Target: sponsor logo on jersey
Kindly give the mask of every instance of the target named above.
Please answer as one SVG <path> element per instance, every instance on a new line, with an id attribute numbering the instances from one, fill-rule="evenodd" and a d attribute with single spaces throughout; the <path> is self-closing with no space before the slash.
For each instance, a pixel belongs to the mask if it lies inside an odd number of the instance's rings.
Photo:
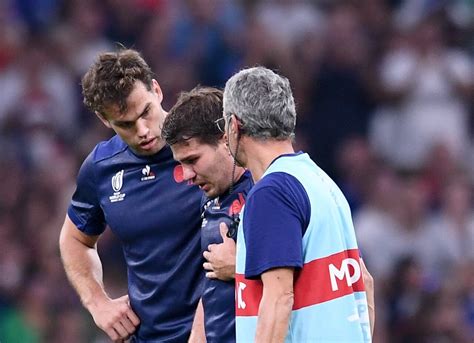
<path id="1" fill-rule="evenodd" d="M 114 202 L 123 201 L 125 197 L 126 193 L 121 193 L 120 191 L 123 185 L 123 180 L 124 170 L 121 170 L 114 175 L 111 180 L 112 187 L 114 191 L 113 195 L 109 196 L 109 200 L 113 203 Z"/>
<path id="2" fill-rule="evenodd" d="M 355 292 L 362 292 L 365 290 L 359 261 L 359 254 L 357 249 L 352 249 L 321 258 L 305 263 L 300 271 L 295 274 L 294 295 L 294 301 L 293 310 L 295 310 L 339 298 Z M 263 289 L 263 283 L 259 280 L 246 280 L 243 274 L 236 274 L 236 316 L 257 316 Z"/>
<path id="3" fill-rule="evenodd" d="M 144 181 L 151 180 L 155 179 L 155 175 L 151 169 L 149 165 L 146 165 L 142 170 L 143 178 L 142 176 L 141 181 Z"/>

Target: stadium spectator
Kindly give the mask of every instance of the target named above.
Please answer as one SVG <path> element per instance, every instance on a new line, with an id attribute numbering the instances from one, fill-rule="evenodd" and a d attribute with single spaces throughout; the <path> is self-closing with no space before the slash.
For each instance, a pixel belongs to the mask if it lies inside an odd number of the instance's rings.
<path id="1" fill-rule="evenodd" d="M 472 62 L 464 51 L 447 47 L 442 20 L 435 16 L 431 16 L 420 21 L 410 34 L 397 37 L 398 42 L 386 54 L 380 69 L 380 77 L 383 91 L 392 99 L 392 106 L 384 106 L 373 125 L 374 148 L 398 168 L 419 169 L 426 163 L 428 154 L 435 145 L 444 144 L 460 164 L 466 159 L 470 145 L 468 100 L 472 97 L 474 78 Z"/>

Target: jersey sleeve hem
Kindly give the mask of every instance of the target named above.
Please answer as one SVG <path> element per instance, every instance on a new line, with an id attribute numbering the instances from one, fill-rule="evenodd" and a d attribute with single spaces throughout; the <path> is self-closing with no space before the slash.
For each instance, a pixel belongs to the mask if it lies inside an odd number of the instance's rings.
<path id="1" fill-rule="evenodd" d="M 77 228 L 77 229 L 85 234 L 90 236 L 94 236 L 99 235 L 103 233 L 103 230 L 99 229 L 91 229 L 76 213 L 73 208 L 69 207 L 67 211 L 68 216 L 73 223 Z"/>
<path id="2" fill-rule="evenodd" d="M 265 272 L 271 269 L 278 268 L 283 268 L 287 267 L 290 268 L 301 269 L 302 267 L 302 261 L 293 260 L 291 261 L 276 261 L 267 263 L 259 268 L 251 269 L 245 271 L 245 278 L 248 279 L 260 279 L 261 275 Z"/>

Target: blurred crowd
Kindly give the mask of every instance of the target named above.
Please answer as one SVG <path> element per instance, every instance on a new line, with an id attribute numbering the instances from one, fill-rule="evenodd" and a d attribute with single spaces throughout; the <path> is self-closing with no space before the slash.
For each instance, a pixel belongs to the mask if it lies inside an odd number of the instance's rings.
<path id="1" fill-rule="evenodd" d="M 376 342 L 472 342 L 474 338 L 474 13 L 473 0 L 259 0 L 0 0 L 0 240 L 0 342 L 100 342 L 107 341 L 84 310 L 64 274 L 58 252 L 58 236 L 75 183 L 75 176 L 83 159 L 97 142 L 112 135 L 82 104 L 80 78 L 99 52 L 123 46 L 140 50 L 153 69 L 164 93 L 164 109 L 170 109 L 180 91 L 192 89 L 196 84 L 223 87 L 227 78 L 240 68 L 259 64 L 272 68 L 290 79 L 297 104 L 298 117 L 296 147 L 305 151 L 339 183 L 350 203 L 362 254 L 376 281 Z M 98 243 L 104 266 L 106 288 L 114 296 L 126 290 L 126 273 L 118 244 L 110 231 Z"/>

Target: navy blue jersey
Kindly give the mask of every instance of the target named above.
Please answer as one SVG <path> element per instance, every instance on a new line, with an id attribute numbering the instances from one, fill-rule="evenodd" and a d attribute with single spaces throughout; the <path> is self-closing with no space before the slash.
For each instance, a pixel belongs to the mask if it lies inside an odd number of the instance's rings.
<path id="1" fill-rule="evenodd" d="M 228 282 L 206 278 L 204 282 L 204 291 L 202 297 L 205 319 L 205 327 L 207 343 L 220 342 L 235 342 L 235 284 L 234 280 Z M 201 247 L 203 252 L 206 251 L 209 244 L 218 244 L 223 242 L 222 238 L 220 234 L 219 225 L 222 222 L 226 223 L 232 233 L 231 225 L 232 221 L 237 219 L 241 209 L 245 202 L 246 195 L 250 190 L 253 184 L 250 172 L 246 171 L 235 185 L 231 194 L 227 193 L 215 199 L 204 198 L 203 219 L 201 233 Z M 235 241 L 237 232 L 233 231 L 232 237 Z"/>
<path id="2" fill-rule="evenodd" d="M 101 235 L 107 224 L 121 241 L 128 272 L 128 289 L 131 306 L 140 319 L 141 323 L 132 341 L 137 342 L 186 342 L 189 336 L 195 311 L 202 289 L 202 274 L 200 244 L 200 208 L 202 193 L 198 188 L 183 181 L 182 167 L 173 158 L 171 149 L 167 146 L 153 156 L 136 156 L 119 137 L 116 136 L 106 142 L 99 143 L 83 163 L 77 179 L 77 187 L 68 210 L 69 217 L 80 230 L 89 235 Z"/>

